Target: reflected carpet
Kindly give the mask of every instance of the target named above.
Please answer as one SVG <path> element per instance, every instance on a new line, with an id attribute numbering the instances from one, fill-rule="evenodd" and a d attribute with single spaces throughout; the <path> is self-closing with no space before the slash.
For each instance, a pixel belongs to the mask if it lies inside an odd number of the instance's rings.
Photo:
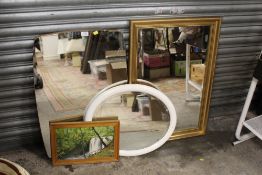
<path id="1" fill-rule="evenodd" d="M 50 102 L 55 111 L 65 111 L 77 109 L 85 107 L 93 96 L 100 90 L 107 86 L 107 82 L 104 80 L 99 80 L 92 75 L 88 74 L 82 74 L 79 67 L 68 66 L 64 66 L 64 62 L 61 60 L 51 60 L 49 61 L 38 61 L 38 67 L 37 71 L 41 76 L 43 80 L 44 86 L 44 91 Z"/>

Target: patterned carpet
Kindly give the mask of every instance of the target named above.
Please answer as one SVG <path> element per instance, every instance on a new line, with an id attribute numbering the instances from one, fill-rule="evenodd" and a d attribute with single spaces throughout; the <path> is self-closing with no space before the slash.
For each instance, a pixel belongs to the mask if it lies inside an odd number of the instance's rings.
<path id="1" fill-rule="evenodd" d="M 157 86 L 162 92 L 167 93 L 173 91 L 178 91 L 182 93 L 186 92 L 185 91 L 185 79 L 183 78 L 179 78 L 170 77 L 166 78 L 163 78 L 155 80 L 151 80 L 151 82 Z"/>
<path id="2" fill-rule="evenodd" d="M 38 67 L 37 72 L 42 76 L 44 84 L 44 91 L 53 107 L 55 111 L 65 111 L 77 109 L 85 107 L 93 96 L 100 90 L 107 86 L 107 82 L 99 80 L 92 75 L 88 74 L 82 74 L 79 67 L 68 66 L 64 66 L 63 60 L 54 60 L 46 61 L 38 60 Z"/>

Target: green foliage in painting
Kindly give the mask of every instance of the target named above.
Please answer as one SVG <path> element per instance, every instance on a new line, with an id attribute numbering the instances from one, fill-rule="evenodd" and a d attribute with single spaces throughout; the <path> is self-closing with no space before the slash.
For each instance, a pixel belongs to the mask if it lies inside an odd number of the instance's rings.
<path id="1" fill-rule="evenodd" d="M 112 126 L 106 126 L 104 127 L 100 126 L 98 127 L 78 128 L 60 128 L 56 129 L 56 133 L 57 151 L 58 159 L 63 159 L 68 156 L 72 155 L 75 152 L 81 152 L 85 159 L 86 153 L 87 151 L 88 153 L 89 147 L 89 143 L 92 138 L 97 137 L 101 138 L 103 137 L 114 136 L 114 127 Z"/>

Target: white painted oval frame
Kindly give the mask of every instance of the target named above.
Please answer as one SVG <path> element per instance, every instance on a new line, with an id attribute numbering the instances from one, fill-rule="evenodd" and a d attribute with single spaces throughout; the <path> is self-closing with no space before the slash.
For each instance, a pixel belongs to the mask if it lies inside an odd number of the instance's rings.
<path id="1" fill-rule="evenodd" d="M 174 131 L 176 126 L 177 118 L 175 107 L 168 97 L 160 91 L 152 87 L 146 86 L 147 85 L 135 84 L 125 84 L 123 85 L 119 85 L 115 87 L 113 87 L 101 93 L 88 105 L 88 109 L 85 114 L 84 117 L 84 121 L 92 121 L 92 118 L 95 113 L 96 110 L 99 105 L 107 99 L 115 95 L 116 95 L 128 92 L 140 92 L 148 94 L 153 96 L 159 99 L 167 108 L 169 112 L 170 116 L 170 122 L 169 127 L 165 135 L 159 140 L 155 143 L 148 147 L 136 150 L 119 150 L 119 155 L 122 156 L 136 156 L 145 154 L 155 150 L 160 147 L 170 138 Z"/>

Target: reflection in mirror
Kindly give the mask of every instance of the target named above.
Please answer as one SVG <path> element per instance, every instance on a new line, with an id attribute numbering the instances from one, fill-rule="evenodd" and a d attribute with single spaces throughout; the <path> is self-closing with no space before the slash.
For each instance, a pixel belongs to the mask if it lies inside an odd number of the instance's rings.
<path id="1" fill-rule="evenodd" d="M 97 107 L 93 117 L 98 118 L 113 116 L 117 116 L 121 123 L 120 128 L 120 150 L 131 150 L 142 149 L 148 147 L 152 145 L 162 138 L 166 133 L 169 127 L 170 121 L 169 112 L 165 105 L 158 99 L 151 95 L 142 93 L 134 92 L 127 92 L 127 93 L 115 95 L 107 99 Z"/>
<path id="2" fill-rule="evenodd" d="M 83 32 L 78 31 L 76 32 L 66 32 L 40 36 L 36 41 L 36 52 L 35 57 L 37 73 L 40 75 L 43 81 L 43 90 L 54 111 L 68 111 L 80 108 L 84 108 L 92 97 L 100 90 L 108 85 L 118 81 L 127 79 L 126 68 L 126 61 L 122 33 L 115 31 L 105 31 Z M 38 83 L 38 88 L 42 87 L 42 83 Z M 82 74 L 84 73 L 92 73 L 90 74 Z"/>
<path id="3" fill-rule="evenodd" d="M 131 31 L 129 73 L 130 83 L 136 83 L 138 78 L 150 81 L 158 87 L 164 94 L 168 96 L 175 106 L 177 113 L 177 121 L 176 130 L 173 135 L 172 139 L 196 136 L 205 134 L 207 123 L 208 115 L 214 72 L 217 48 L 220 26 L 220 18 L 214 17 L 201 17 L 197 18 L 158 19 L 140 20 L 135 20 L 131 21 L 130 26 Z"/>
<path id="4" fill-rule="evenodd" d="M 138 78 L 148 80 L 156 85 L 163 92 L 168 96 L 176 107 L 178 119 L 177 122 L 177 129 L 190 128 L 197 128 L 199 118 L 202 84 L 203 84 L 205 64 L 209 33 L 209 26 L 189 26 L 187 27 L 150 28 L 140 29 L 139 28 L 138 47 Z"/>
<path id="5" fill-rule="evenodd" d="M 35 48 L 34 61 L 36 78 L 36 96 L 38 112 L 42 134 L 48 154 L 50 156 L 49 131 L 49 121 L 62 118 L 66 116 L 79 115 L 83 114 L 84 109 L 91 99 L 94 96 L 102 89 L 109 85 L 122 80 L 127 80 L 127 70 L 125 46 L 123 40 L 123 35 L 122 31 L 112 30 L 106 31 L 82 31 L 64 32 L 42 35 L 35 40 Z"/>

